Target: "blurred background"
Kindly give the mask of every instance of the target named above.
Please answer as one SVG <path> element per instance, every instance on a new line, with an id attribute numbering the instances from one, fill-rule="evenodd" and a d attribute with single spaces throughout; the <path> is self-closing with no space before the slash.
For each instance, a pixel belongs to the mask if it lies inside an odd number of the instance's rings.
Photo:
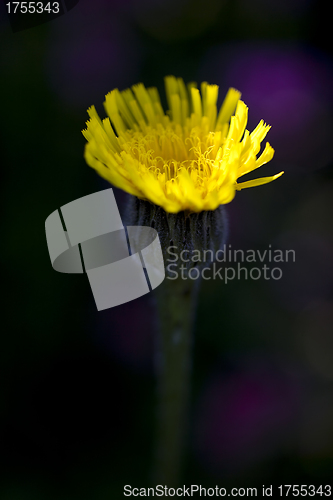
<path id="1" fill-rule="evenodd" d="M 46 24 L 12 33 L 3 1 L 0 5 L 1 116 L 0 120 L 3 288 L 0 357 L 0 500 L 73 500 L 121 498 L 124 485 L 149 486 L 154 420 L 154 378 L 153 365 L 154 309 L 151 294 L 111 310 L 97 312 L 86 277 L 56 273 L 51 267 L 43 226 L 48 215 L 63 204 L 108 187 L 83 161 L 85 111 L 92 103 L 103 116 L 104 94 L 116 87 L 123 89 L 140 81 L 163 92 L 163 77 L 170 73 L 190 81 L 217 83 L 220 87 L 220 101 L 230 85 L 240 90 L 249 110 L 249 130 L 262 118 L 272 126 L 268 139 L 277 152 L 272 162 L 261 168 L 260 177 L 284 170 L 286 175 L 268 186 L 242 191 L 227 208 L 230 226 L 229 244 L 238 249 L 295 249 L 296 261 L 281 265 L 283 276 L 280 280 L 203 281 L 196 319 L 190 426 L 184 482 L 207 486 L 250 487 L 274 484 L 327 484 L 332 476 L 333 456 L 333 169 L 333 117 L 331 21 L 320 2 L 312 0 L 122 0 L 81 0 L 71 11 Z M 127 196 L 115 189 L 122 214 Z"/>

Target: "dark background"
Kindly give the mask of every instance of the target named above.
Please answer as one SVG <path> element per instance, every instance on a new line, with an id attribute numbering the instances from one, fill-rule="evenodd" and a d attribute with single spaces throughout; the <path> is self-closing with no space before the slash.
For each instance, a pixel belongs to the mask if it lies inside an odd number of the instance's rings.
<path id="1" fill-rule="evenodd" d="M 194 367 L 188 450 L 184 482 L 207 486 L 248 487 L 276 484 L 326 484 L 332 476 L 333 454 L 333 260 L 333 194 L 332 159 L 333 119 L 331 17 L 323 3 L 307 0 L 223 0 L 145 0 L 131 1 L 81 0 L 70 12 L 41 26 L 12 33 L 3 2 L 0 6 L 1 111 L 0 120 L 2 233 L 1 262 L 3 268 L 0 361 L 0 500 L 54 499 L 71 500 L 122 498 L 123 485 L 149 486 L 153 438 L 154 404 L 153 344 L 154 310 L 151 295 L 103 312 L 97 312 L 86 277 L 56 273 L 51 267 L 43 226 L 48 215 L 63 204 L 108 186 L 84 163 L 82 130 L 87 119 L 86 108 L 93 103 L 104 117 L 102 103 L 107 92 L 116 87 L 122 89 L 140 81 L 163 90 L 163 77 L 171 73 L 189 80 L 216 82 L 220 87 L 220 101 L 230 85 L 239 89 L 249 109 L 249 129 L 253 128 L 261 118 L 273 126 L 267 138 L 277 152 L 272 162 L 261 168 L 260 177 L 285 170 L 285 176 L 270 185 L 240 192 L 227 208 L 230 225 L 229 243 L 234 248 L 263 250 L 269 247 L 296 250 L 296 262 L 284 265 L 282 280 L 236 280 L 226 284 L 221 280 L 202 282 L 195 329 Z M 122 214 L 127 197 L 115 190 Z"/>

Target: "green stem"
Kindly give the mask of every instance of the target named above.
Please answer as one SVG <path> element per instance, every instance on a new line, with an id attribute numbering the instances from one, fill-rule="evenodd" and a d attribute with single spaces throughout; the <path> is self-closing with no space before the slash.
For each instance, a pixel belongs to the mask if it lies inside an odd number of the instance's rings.
<path id="1" fill-rule="evenodd" d="M 182 279 L 171 280 L 167 278 L 161 286 L 156 290 L 157 308 L 159 319 L 159 335 L 157 345 L 156 367 L 157 371 L 157 395 L 158 399 L 157 414 L 157 429 L 155 459 L 155 478 L 156 484 L 175 486 L 179 484 L 186 436 L 187 413 L 189 400 L 193 315 L 198 286 L 198 280 Z"/>

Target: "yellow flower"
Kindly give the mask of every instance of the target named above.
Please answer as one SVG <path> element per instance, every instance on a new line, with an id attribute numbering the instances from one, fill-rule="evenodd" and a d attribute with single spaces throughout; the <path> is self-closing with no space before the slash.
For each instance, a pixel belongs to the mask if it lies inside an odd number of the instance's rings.
<path id="1" fill-rule="evenodd" d="M 219 205 L 229 203 L 234 198 L 236 190 L 268 183 L 280 176 L 283 172 L 273 176 L 237 183 L 237 179 L 271 160 L 275 151 L 267 142 L 262 154 L 257 158 L 261 144 L 270 128 L 262 120 L 251 133 L 246 129 L 248 108 L 240 99 L 241 93 L 230 87 L 220 110 L 217 114 L 218 86 L 202 82 L 201 95 L 195 83 L 190 83 L 186 86 L 181 78 L 166 76 L 165 83 L 169 111 L 165 114 L 156 88 L 147 88 L 141 83 L 121 92 L 116 89 L 107 94 L 104 106 L 109 118 L 100 119 L 93 105 L 88 110 L 89 120 L 83 134 L 87 140 L 84 157 L 87 163 L 109 182 L 133 195 L 162 207 L 165 211 L 175 213 L 181 211 L 200 212 L 206 210 L 215 210 Z"/>

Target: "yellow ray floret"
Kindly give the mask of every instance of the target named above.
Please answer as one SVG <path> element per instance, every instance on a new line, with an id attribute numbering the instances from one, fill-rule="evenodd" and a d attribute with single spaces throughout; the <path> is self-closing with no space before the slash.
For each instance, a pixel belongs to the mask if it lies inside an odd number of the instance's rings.
<path id="1" fill-rule="evenodd" d="M 88 108 L 89 120 L 83 134 L 87 140 L 84 156 L 88 164 L 112 184 L 138 197 L 149 201 L 164 208 L 167 212 L 215 210 L 219 205 L 229 203 L 234 198 L 236 190 L 268 183 L 280 176 L 283 172 L 273 176 L 237 183 L 238 178 L 258 168 L 272 159 L 275 150 L 267 143 L 261 155 L 257 157 L 264 139 L 270 127 L 261 121 L 252 133 L 246 130 L 248 109 L 240 97 L 240 93 L 233 88 L 229 89 L 221 108 L 217 111 L 218 86 L 202 83 L 200 92 L 195 83 L 185 85 L 182 79 L 169 76 L 164 79 L 169 112 L 164 113 L 157 88 L 147 88 L 141 83 L 121 92 L 116 89 L 107 94 L 104 104 L 108 118 L 100 119 L 94 106 Z"/>

